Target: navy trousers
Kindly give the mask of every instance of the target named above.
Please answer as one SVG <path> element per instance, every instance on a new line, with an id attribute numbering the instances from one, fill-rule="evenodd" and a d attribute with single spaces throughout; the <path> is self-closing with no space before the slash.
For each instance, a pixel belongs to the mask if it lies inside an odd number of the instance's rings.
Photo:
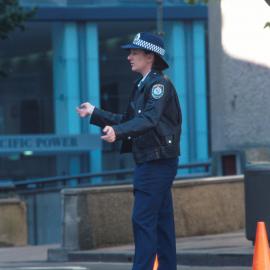
<path id="1" fill-rule="evenodd" d="M 164 159 L 152 161 L 136 165 L 134 176 L 134 194 L 135 198 L 134 202 L 132 218 L 135 247 L 135 253 L 133 266 L 132 270 L 152 270 L 156 254 L 158 255 L 159 266 L 158 270 L 176 270 L 176 253 L 175 238 L 174 217 L 171 191 L 171 187 L 177 171 L 178 161 L 178 158 Z"/>

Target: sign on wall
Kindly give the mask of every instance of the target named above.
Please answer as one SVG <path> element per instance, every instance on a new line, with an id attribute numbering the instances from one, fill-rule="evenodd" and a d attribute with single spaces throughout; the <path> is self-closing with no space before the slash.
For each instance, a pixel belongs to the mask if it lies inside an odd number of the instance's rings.
<path id="1" fill-rule="evenodd" d="M 87 151 L 101 148 L 101 142 L 100 135 L 86 134 L 79 135 L 39 135 L 13 136 L 0 136 L 0 154 L 11 153 L 18 153 L 27 151 L 31 151 L 34 153 L 43 153 L 66 152 L 74 152 Z"/>

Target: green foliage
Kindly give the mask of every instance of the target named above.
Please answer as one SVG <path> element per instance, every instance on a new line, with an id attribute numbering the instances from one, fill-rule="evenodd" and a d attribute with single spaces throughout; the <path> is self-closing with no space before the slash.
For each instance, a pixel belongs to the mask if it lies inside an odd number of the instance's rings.
<path id="1" fill-rule="evenodd" d="M 208 0 L 185 0 L 186 3 L 191 4 L 207 4 L 208 2 Z"/>
<path id="2" fill-rule="evenodd" d="M 29 11 L 25 11 L 19 4 L 18 0 L 0 0 L 0 39 L 6 39 L 8 36 L 9 32 L 13 31 L 17 28 L 24 30 L 24 28 L 23 23 L 28 19 L 32 17 L 35 13 L 35 9 L 33 9 Z"/>
<path id="3" fill-rule="evenodd" d="M 264 27 L 265 28 L 270 27 L 270 22 L 267 22 Z"/>

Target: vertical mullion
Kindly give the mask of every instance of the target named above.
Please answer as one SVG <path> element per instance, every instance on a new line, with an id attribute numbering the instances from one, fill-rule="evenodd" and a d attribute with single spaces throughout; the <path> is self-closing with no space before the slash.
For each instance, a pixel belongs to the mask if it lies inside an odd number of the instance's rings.
<path id="1" fill-rule="evenodd" d="M 194 74 L 195 110 L 195 122 L 196 142 L 196 146 L 197 152 L 196 156 L 197 160 L 204 160 L 208 159 L 208 145 L 207 110 L 207 102 L 206 79 L 206 62 L 205 39 L 205 27 L 203 22 L 199 21 L 195 21 L 193 24 L 193 32 L 194 64 Z"/>

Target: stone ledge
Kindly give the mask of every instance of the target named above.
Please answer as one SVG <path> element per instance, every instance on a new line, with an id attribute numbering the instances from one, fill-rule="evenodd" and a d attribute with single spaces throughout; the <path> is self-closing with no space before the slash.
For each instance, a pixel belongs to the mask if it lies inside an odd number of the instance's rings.
<path id="1" fill-rule="evenodd" d="M 242 182 L 244 178 L 244 175 L 237 175 L 233 176 L 209 177 L 197 179 L 184 180 L 186 179 L 180 180 L 176 179 L 173 185 L 174 186 L 194 186 L 212 184 L 212 183 L 219 184 L 233 182 Z M 126 184 L 128 185 L 123 185 L 95 187 L 79 188 L 75 188 L 63 189 L 61 192 L 62 195 L 69 195 L 82 194 L 87 193 L 85 194 L 94 193 L 107 193 L 110 191 L 117 191 L 121 192 L 130 191 L 132 190 L 132 185 L 130 184 Z"/>
<path id="2" fill-rule="evenodd" d="M 63 213 L 63 230 L 62 248 L 69 250 L 84 250 L 93 249 L 101 247 L 121 245 L 133 242 L 131 220 L 131 214 L 133 199 L 133 192 L 131 184 L 122 186 L 104 187 L 98 187 L 78 189 L 67 189 L 62 191 Z M 176 237 L 181 237 L 220 233 L 235 231 L 244 228 L 244 198 L 243 175 L 238 176 L 222 177 L 212 177 L 193 180 L 179 181 L 175 181 L 173 188 L 173 192 L 176 232 Z"/>

